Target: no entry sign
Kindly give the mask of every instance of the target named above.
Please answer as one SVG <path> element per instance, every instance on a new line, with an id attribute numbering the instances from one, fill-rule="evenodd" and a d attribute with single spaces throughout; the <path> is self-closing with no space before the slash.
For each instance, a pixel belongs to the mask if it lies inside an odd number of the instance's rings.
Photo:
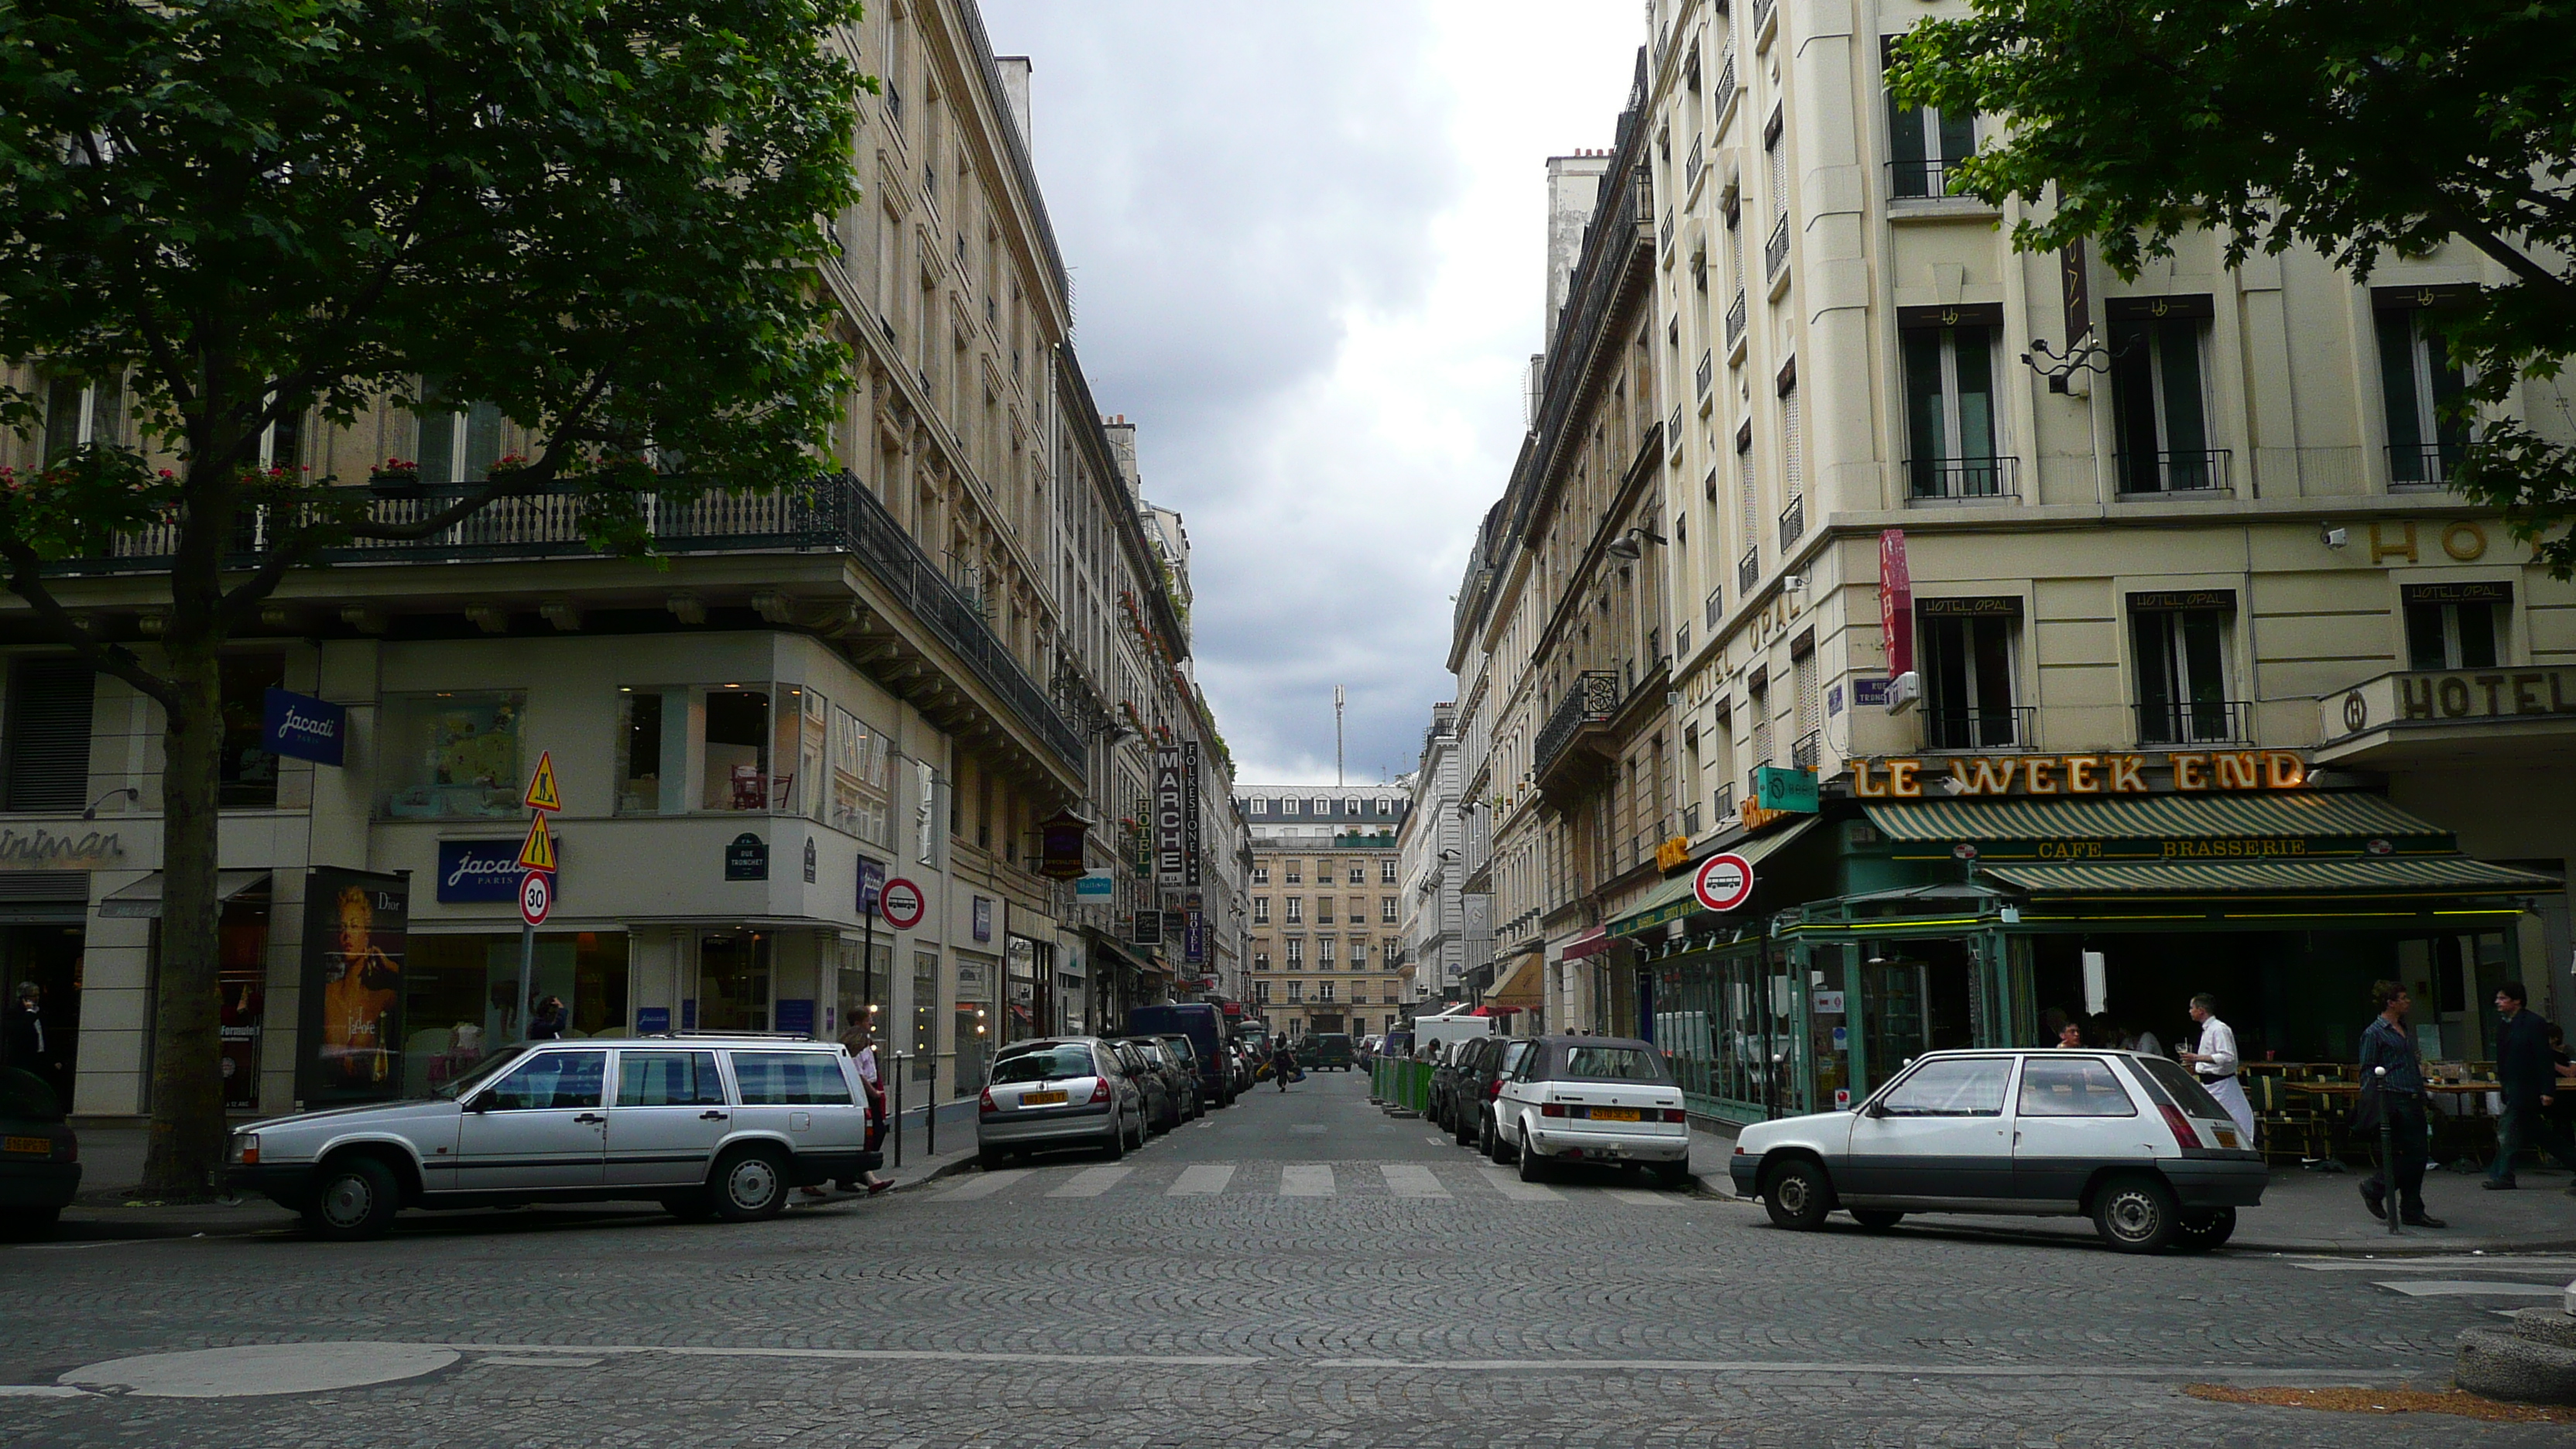
<path id="1" fill-rule="evenodd" d="M 1743 856 L 1733 853 L 1722 853 L 1710 857 L 1698 867 L 1694 880 L 1695 894 L 1701 906 L 1712 913 L 1730 911 L 1744 904 L 1752 892 L 1754 881 L 1752 865 Z"/>
<path id="2" fill-rule="evenodd" d="M 925 897 L 920 887 L 906 878 L 894 878 L 885 882 L 879 897 L 879 911 L 890 926 L 899 929 L 909 929 L 919 924 L 925 912 Z"/>

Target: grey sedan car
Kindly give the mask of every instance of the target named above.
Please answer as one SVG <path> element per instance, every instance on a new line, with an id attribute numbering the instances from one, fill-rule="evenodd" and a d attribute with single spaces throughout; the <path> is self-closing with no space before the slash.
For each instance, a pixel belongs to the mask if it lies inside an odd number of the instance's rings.
<path id="1" fill-rule="evenodd" d="M 979 1099 L 978 1140 L 979 1163 L 989 1169 L 1003 1164 L 1013 1153 L 1051 1147 L 1093 1146 L 1115 1161 L 1131 1146 L 1143 1146 L 1148 1132 L 1145 1102 L 1126 1065 L 1107 1042 L 1087 1037 L 1066 1037 L 1025 1043 L 997 1062 Z"/>

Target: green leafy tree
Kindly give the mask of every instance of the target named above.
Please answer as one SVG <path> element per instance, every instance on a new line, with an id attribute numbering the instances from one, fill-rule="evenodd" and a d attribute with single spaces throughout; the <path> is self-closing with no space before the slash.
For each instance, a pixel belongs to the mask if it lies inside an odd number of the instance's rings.
<path id="1" fill-rule="evenodd" d="M 2126 278 L 2185 231 L 2217 227 L 2232 262 L 2306 243 L 2363 279 L 2384 257 L 2421 255 L 2456 237 L 2494 261 L 2511 280 L 2434 313 L 2469 381 L 2453 405 L 2464 422 L 2485 412 L 2453 480 L 2463 492 L 2494 504 L 2559 578 L 2576 572 L 2576 541 L 2559 530 L 2576 512 L 2576 449 L 2495 414 L 2527 378 L 2554 378 L 2576 343 L 2576 0 L 1972 0 L 1970 17 L 1919 23 L 1898 47 L 1890 84 L 1911 103 L 2005 117 L 2002 133 L 1961 166 L 1955 188 L 1997 204 L 2014 197 L 2034 208 L 2014 239 L 2031 251 L 2093 238 L 2107 263 Z"/>
<path id="2" fill-rule="evenodd" d="M 856 0 L 0 0 L 0 354 L 131 400 L 136 444 L 92 443 L 0 480 L 0 566 L 39 630 L 158 703 L 166 714 L 164 893 L 147 1191 L 202 1193 L 221 1164 L 215 811 L 221 731 L 217 654 L 288 574 L 337 544 L 427 537 L 501 501 L 541 490 L 574 493 L 596 548 L 647 552 L 649 498 L 801 486 L 847 379 L 810 268 L 831 246 L 827 219 L 854 202 L 853 105 L 866 80 L 842 43 Z M 346 424 L 374 406 L 424 404 L 424 377 L 442 400 L 487 402 L 534 439 L 523 459 L 395 515 L 358 486 L 258 466 L 262 434 L 287 418 Z M 168 599 L 157 645 L 125 647 L 56 595 L 59 560 L 99 554 L 116 532 L 150 526 L 166 537 Z M 42 427 L 40 396 L 0 393 L 0 422 L 26 438 Z"/>

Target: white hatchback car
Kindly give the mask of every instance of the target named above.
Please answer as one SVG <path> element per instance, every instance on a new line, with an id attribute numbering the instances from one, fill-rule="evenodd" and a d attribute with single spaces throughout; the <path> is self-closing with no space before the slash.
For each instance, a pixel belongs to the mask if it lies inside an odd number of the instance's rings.
<path id="1" fill-rule="evenodd" d="M 2216 1248 L 2234 1231 L 2236 1208 L 2259 1205 L 2269 1170 L 2222 1106 L 2181 1067 L 2162 1057 L 2114 1051 L 2000 1050 L 1939 1051 L 1919 1058 L 1856 1109 L 1752 1124 L 1739 1133 L 1729 1171 L 1737 1195 L 1763 1198 L 1774 1223 L 1810 1230 L 1839 1207 L 1868 1229 L 1884 1230 L 1910 1212 L 2091 1216 L 2103 1241 L 2125 1252 Z"/>
<path id="2" fill-rule="evenodd" d="M 1683 1187 L 1689 1183 L 1690 1132 L 1682 1095 L 1658 1049 L 1641 1040 L 1586 1036 L 1537 1037 L 1502 1080 L 1492 1103 L 1495 1139 L 1516 1161 L 1523 1181 L 1542 1181 L 1555 1162 L 1649 1167 L 1664 1187 Z"/>

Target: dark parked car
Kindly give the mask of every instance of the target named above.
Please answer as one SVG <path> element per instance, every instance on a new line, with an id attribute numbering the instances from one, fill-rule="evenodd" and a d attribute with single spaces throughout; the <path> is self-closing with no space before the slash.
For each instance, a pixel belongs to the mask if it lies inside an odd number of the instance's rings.
<path id="1" fill-rule="evenodd" d="M 1145 1123 L 1149 1131 L 1164 1131 L 1167 1123 L 1176 1124 L 1178 1119 L 1171 1073 L 1137 1038 L 1118 1038 L 1109 1043 L 1125 1076 L 1142 1096 Z"/>
<path id="2" fill-rule="evenodd" d="M 1317 1069 L 1347 1071 L 1353 1070 L 1355 1055 L 1351 1037 L 1344 1033 L 1322 1033 L 1312 1038 L 1313 1058 L 1309 1061 L 1301 1054 L 1301 1064 Z"/>
<path id="3" fill-rule="evenodd" d="M 1207 1003 L 1168 1003 L 1130 1008 L 1126 1029 L 1130 1034 L 1170 1036 L 1176 1034 L 1187 1037 L 1192 1062 L 1200 1083 L 1200 1096 L 1207 1107 L 1222 1107 L 1230 1104 L 1238 1090 L 1226 1068 L 1222 1048 L 1227 1032 L 1226 1021 L 1217 1006 Z"/>
<path id="4" fill-rule="evenodd" d="M 32 1073 L 0 1067 L 0 1238 L 36 1237 L 50 1233 L 62 1209 L 75 1198 L 81 1179 L 76 1136 L 66 1122 L 64 1108 L 51 1087 Z"/>
<path id="5" fill-rule="evenodd" d="M 1161 1077 L 1167 1096 L 1167 1106 L 1164 1114 L 1153 1119 L 1155 1131 L 1169 1131 L 1200 1115 L 1198 1084 L 1195 1071 L 1175 1054 L 1160 1036 L 1138 1035 L 1121 1038 L 1122 1044 L 1132 1046 Z"/>
<path id="6" fill-rule="evenodd" d="M 1452 1133 L 1462 1145 L 1474 1141 L 1474 1123 L 1479 1101 L 1474 1077 L 1481 1059 L 1499 1051 L 1502 1038 L 1484 1037 L 1458 1043 L 1434 1069 L 1430 1089 L 1430 1120 Z"/>

